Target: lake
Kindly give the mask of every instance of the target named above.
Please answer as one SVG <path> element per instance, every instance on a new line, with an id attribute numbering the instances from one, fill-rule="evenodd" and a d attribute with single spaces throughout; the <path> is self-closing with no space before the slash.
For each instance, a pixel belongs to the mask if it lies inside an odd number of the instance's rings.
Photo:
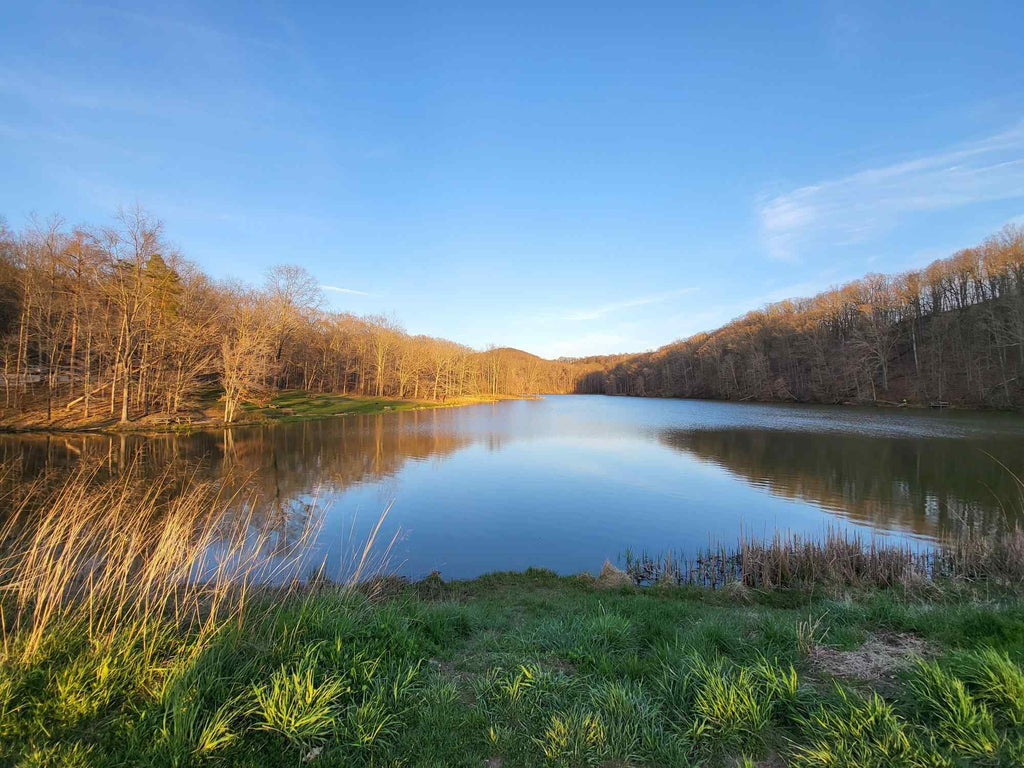
<path id="1" fill-rule="evenodd" d="M 741 403 L 592 396 L 550 396 L 539 399 L 171 435 L 0 435 L 0 456 L 20 459 L 26 476 L 70 466 L 86 455 L 100 458 L 112 474 L 132 465 L 145 474 L 198 464 L 205 476 L 244 475 L 257 490 L 261 514 L 279 528 L 279 540 L 298 539 L 295 529 L 316 520 L 319 532 L 305 554 L 309 562 L 326 561 L 327 574 L 338 572 L 390 503 L 378 541 L 385 542 L 401 530 L 390 556 L 392 569 L 414 578 L 439 570 L 444 578 L 472 577 L 489 571 L 546 567 L 562 573 L 599 570 L 606 557 L 614 562 L 627 549 L 683 553 L 714 543 L 734 544 L 741 534 L 756 538 L 780 530 L 816 535 L 832 526 L 924 543 L 968 525 L 992 529 L 1015 519 L 1022 493 L 1011 472 L 1024 478 L 1024 418 L 1010 414 Z"/>

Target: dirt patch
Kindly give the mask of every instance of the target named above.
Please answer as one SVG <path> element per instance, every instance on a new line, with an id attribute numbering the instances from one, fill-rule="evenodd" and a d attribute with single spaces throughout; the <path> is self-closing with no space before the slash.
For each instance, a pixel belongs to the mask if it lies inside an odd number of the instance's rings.
<path id="1" fill-rule="evenodd" d="M 573 676 L 576 672 L 576 666 L 570 661 L 558 658 L 553 661 L 552 665 L 555 670 L 567 676 Z"/>
<path id="2" fill-rule="evenodd" d="M 810 653 L 811 660 L 821 671 L 833 676 L 854 678 L 874 683 L 891 684 L 897 669 L 906 664 L 912 656 L 930 656 L 935 654 L 935 650 L 929 643 L 911 634 L 893 633 L 871 633 L 860 648 L 850 651 L 841 651 L 823 646 L 816 647 Z"/>

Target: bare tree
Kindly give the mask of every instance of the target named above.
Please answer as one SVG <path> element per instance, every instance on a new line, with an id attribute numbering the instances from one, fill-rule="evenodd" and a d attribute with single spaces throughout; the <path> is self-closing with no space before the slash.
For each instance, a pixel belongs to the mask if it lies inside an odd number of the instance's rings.
<path id="1" fill-rule="evenodd" d="M 271 319 L 266 307 L 255 292 L 236 289 L 228 294 L 234 309 L 227 317 L 221 334 L 219 362 L 222 385 L 224 389 L 224 422 L 229 424 L 235 421 L 241 400 L 258 397 L 265 389 L 265 383 L 272 374 L 276 364 L 276 321 Z"/>

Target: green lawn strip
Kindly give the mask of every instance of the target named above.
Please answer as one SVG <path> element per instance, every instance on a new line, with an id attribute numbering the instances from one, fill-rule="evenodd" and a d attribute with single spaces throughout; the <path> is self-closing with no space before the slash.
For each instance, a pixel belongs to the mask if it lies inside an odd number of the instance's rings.
<path id="1" fill-rule="evenodd" d="M 286 422 L 323 418 L 351 414 L 373 414 L 389 412 L 429 409 L 483 402 L 487 402 L 486 398 L 477 400 L 472 398 L 457 399 L 450 401 L 432 401 L 308 392 L 296 390 L 283 393 L 275 397 L 265 406 L 249 403 L 243 405 L 243 420 L 255 418 Z"/>
<path id="2" fill-rule="evenodd" d="M 533 570 L 445 584 L 435 577 L 411 585 L 388 581 L 387 599 L 328 588 L 279 600 L 271 593 L 252 598 L 243 616 L 202 637 L 155 621 L 145 631 L 90 640 L 84 625 L 54 631 L 34 659 L 17 662 L 18 636 L 11 637 L 0 677 L 0 760 L 4 765 L 476 766 L 498 758 L 503 766 L 648 766 L 707 765 L 900 766 L 1020 765 L 1024 707 L 1024 603 L 1013 594 L 933 593 L 927 600 L 896 591 L 840 595 L 670 588 L 602 588 L 589 577 L 558 577 L 547 571 Z M 926 658 L 907 657 L 893 675 L 880 680 L 837 673 L 823 661 L 857 653 L 867 640 L 889 635 L 915 639 Z"/>

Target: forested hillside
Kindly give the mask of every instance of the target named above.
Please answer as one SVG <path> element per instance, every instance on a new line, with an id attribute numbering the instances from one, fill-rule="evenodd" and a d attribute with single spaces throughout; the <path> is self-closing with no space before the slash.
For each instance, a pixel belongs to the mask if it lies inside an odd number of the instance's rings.
<path id="1" fill-rule="evenodd" d="M 895 275 L 874 274 L 809 298 L 783 301 L 749 313 L 710 333 L 703 333 L 648 353 L 604 359 L 604 370 L 581 377 L 579 392 L 741 400 L 819 402 L 922 402 L 998 407 L 1024 406 L 1024 228 L 1009 227 L 974 248 L 965 249 L 922 269 Z"/>
<path id="2" fill-rule="evenodd" d="M 159 413 L 170 417 L 188 411 L 200 393 L 218 392 L 225 422 L 235 421 L 242 401 L 263 399 L 285 388 L 441 401 L 462 396 L 574 391 L 579 367 L 569 362 L 554 362 L 508 348 L 477 351 L 449 340 L 410 335 L 392 318 L 325 311 L 318 281 L 300 267 L 284 266 L 272 269 L 261 286 L 215 283 L 168 244 L 160 224 L 138 209 L 121 213 L 113 226 L 72 228 L 55 219 L 14 232 L 0 221 L 0 352 L 3 368 L 2 414 L 79 415 L 83 420 L 105 415 L 122 423 Z"/>
<path id="3" fill-rule="evenodd" d="M 0 354 L 3 366 L 2 415 L 35 412 L 47 416 L 107 417 L 124 423 L 159 413 L 170 418 L 190 410 L 198 397 L 217 392 L 225 422 L 235 421 L 243 401 L 261 401 L 286 388 L 440 401 L 463 396 L 569 392 L 801 402 L 907 402 L 1012 407 L 1024 405 L 1024 229 L 1009 227 L 979 245 L 900 276 L 874 274 L 810 298 L 782 301 L 744 315 L 721 328 L 642 354 L 550 361 L 510 347 L 478 351 L 449 340 L 408 334 L 393 318 L 326 311 L 318 282 L 300 267 L 276 266 L 259 286 L 214 282 L 167 243 L 160 224 L 138 209 L 121 213 L 113 227 L 68 227 L 57 218 L 16 232 L 0 222 Z"/>

